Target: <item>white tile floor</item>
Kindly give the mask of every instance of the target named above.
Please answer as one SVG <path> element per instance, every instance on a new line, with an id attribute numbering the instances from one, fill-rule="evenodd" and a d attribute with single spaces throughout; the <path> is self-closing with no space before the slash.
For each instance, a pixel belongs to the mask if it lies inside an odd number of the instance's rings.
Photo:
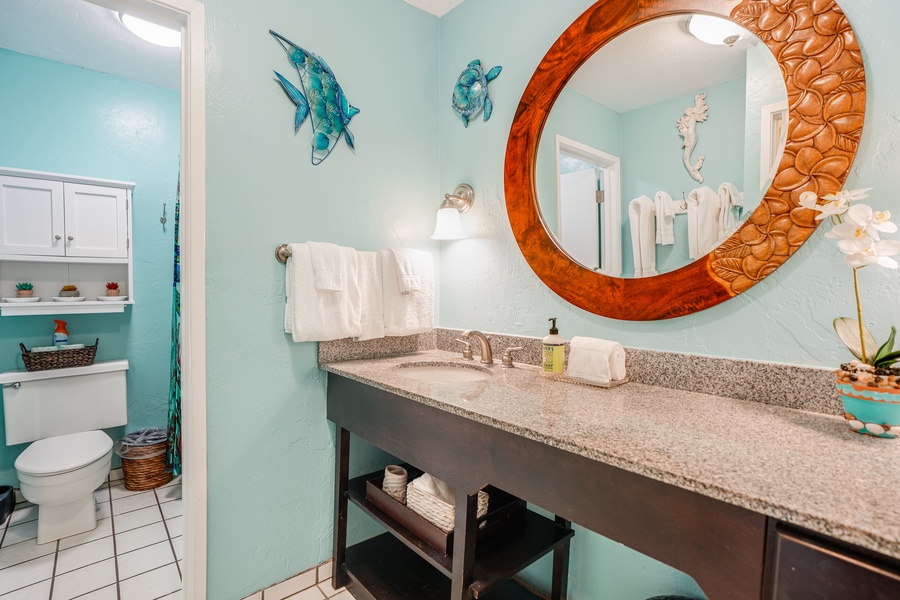
<path id="1" fill-rule="evenodd" d="M 132 492 L 125 489 L 121 479 L 121 470 L 113 470 L 109 482 L 95 492 L 99 524 L 94 530 L 42 545 L 36 544 L 37 522 L 37 507 L 21 502 L 6 523 L 0 524 L 0 600 L 136 600 L 181 600 L 182 518 L 181 484 L 179 477 L 162 488 L 146 492 Z"/>
<path id="2" fill-rule="evenodd" d="M 258 592 L 246 597 L 244 600 L 354 600 L 353 596 L 344 588 L 334 589 L 331 584 L 333 562 L 330 560 L 326 562 Z"/>

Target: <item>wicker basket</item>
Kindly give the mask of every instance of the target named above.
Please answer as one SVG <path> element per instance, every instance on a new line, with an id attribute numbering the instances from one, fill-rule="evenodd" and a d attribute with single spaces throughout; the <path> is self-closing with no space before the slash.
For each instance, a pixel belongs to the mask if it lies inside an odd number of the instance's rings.
<path id="1" fill-rule="evenodd" d="M 81 349 L 70 349 L 47 352 L 32 352 L 27 350 L 23 343 L 19 343 L 26 371 L 38 371 L 65 368 L 88 366 L 93 364 L 99 343 L 98 337 L 94 345 L 85 347 Z"/>
<path id="2" fill-rule="evenodd" d="M 407 507 L 417 513 L 443 531 L 449 532 L 454 530 L 455 512 L 455 507 L 445 502 L 441 499 L 409 483 L 407 487 Z M 487 514 L 489 498 L 488 493 L 479 490 L 478 495 L 476 515 L 480 518 Z"/>
<path id="3" fill-rule="evenodd" d="M 125 489 L 132 491 L 142 491 L 157 488 L 171 481 L 173 477 L 171 473 L 166 471 L 166 431 L 162 429 L 144 429 L 127 435 L 116 443 L 116 451 L 122 458 L 122 464 Z"/>

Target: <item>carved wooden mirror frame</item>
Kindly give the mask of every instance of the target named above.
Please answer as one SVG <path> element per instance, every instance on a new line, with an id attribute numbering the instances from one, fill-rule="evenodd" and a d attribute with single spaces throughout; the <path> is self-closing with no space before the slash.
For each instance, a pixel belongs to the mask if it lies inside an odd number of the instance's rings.
<path id="1" fill-rule="evenodd" d="M 815 211 L 798 206 L 799 195 L 808 189 L 822 195 L 839 191 L 848 175 L 862 131 L 866 95 L 863 62 L 855 34 L 835 0 L 745 0 L 735 7 L 735 0 L 600 0 L 585 12 L 555 42 L 536 69 L 521 98 L 510 132 L 505 162 L 505 190 L 508 215 L 515 238 L 527 262 L 544 283 L 565 300 L 592 313 L 622 320 L 652 320 L 678 317 L 714 306 L 752 287 L 784 263 L 816 229 Z M 789 123 L 786 147 L 773 183 L 749 218 L 732 236 L 707 256 L 673 272 L 647 278 L 625 279 L 608 277 L 585 268 L 568 256 L 548 231 L 540 214 L 535 183 L 538 144 L 550 111 L 572 74 L 599 48 L 628 29 L 657 17 L 696 12 L 729 16 L 763 40 L 781 66 L 789 101 Z"/>

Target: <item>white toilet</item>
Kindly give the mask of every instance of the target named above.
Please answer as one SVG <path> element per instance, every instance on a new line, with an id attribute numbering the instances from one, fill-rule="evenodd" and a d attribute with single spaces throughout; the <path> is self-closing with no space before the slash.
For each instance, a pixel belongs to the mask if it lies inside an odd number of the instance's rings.
<path id="1" fill-rule="evenodd" d="M 109 475 L 113 441 L 102 429 L 127 424 L 126 382 L 127 360 L 99 362 L 91 366 L 33 372 L 13 371 L 0 374 L 2 388 L 7 446 L 34 441 L 15 461 L 21 492 L 25 499 L 39 506 L 37 544 L 43 544 L 96 528 L 96 509 L 93 494 Z"/>

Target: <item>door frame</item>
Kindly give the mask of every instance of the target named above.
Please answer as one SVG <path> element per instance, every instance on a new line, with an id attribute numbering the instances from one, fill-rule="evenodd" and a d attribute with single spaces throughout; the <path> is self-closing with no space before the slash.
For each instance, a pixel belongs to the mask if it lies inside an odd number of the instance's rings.
<path id="1" fill-rule="evenodd" d="M 207 458 L 206 368 L 205 237 L 205 6 L 196 0 L 85 0 L 118 12 L 128 12 L 140 18 L 170 26 L 180 24 L 182 31 L 181 66 L 181 194 L 180 230 L 182 278 L 181 310 L 182 314 L 182 454 L 185 474 L 183 478 L 184 544 L 183 597 L 194 599 L 206 599 L 207 587 Z"/>

